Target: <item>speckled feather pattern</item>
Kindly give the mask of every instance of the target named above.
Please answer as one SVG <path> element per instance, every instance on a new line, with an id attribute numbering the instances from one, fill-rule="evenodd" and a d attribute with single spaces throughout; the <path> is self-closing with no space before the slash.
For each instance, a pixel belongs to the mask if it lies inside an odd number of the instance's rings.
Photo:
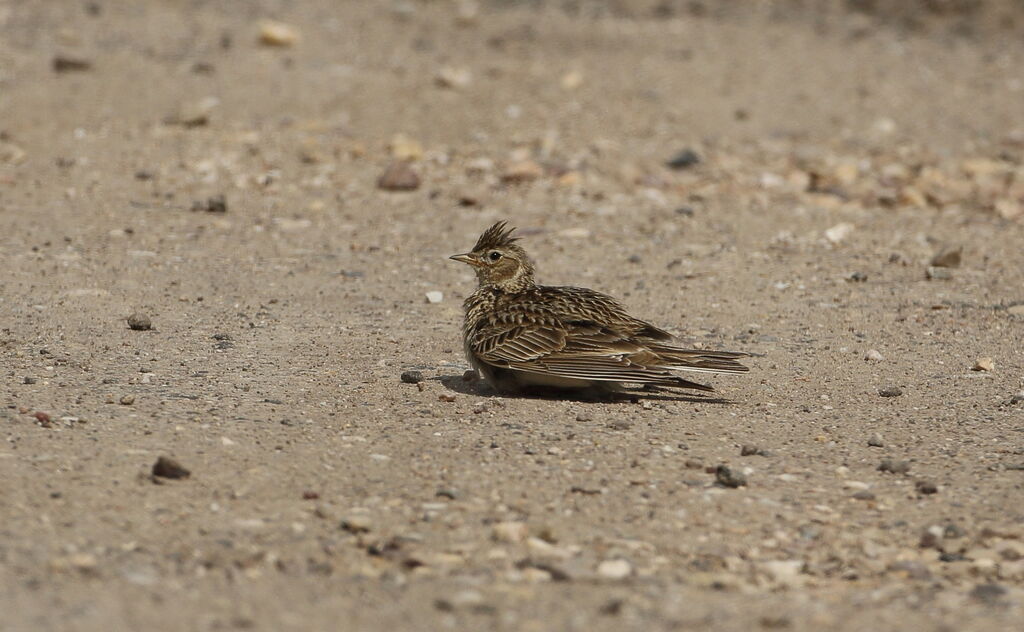
<path id="1" fill-rule="evenodd" d="M 544 286 L 533 283 L 533 264 L 502 221 L 485 231 L 471 253 L 454 257 L 475 267 L 480 287 L 466 299 L 463 335 L 467 357 L 489 383 L 501 390 L 514 390 L 531 384 L 561 386 L 570 388 L 613 387 L 626 383 L 672 386 L 709 391 L 711 387 L 686 380 L 670 372 L 676 370 L 721 373 L 742 373 L 748 369 L 736 361 L 743 353 L 685 349 L 673 346 L 670 333 L 628 314 L 623 306 L 610 296 L 585 288 Z"/>

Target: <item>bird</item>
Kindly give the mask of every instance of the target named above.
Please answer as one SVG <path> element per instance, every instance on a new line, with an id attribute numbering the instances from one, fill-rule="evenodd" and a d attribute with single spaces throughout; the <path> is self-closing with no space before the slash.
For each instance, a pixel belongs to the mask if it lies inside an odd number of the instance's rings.
<path id="1" fill-rule="evenodd" d="M 564 286 L 546 286 L 535 283 L 535 265 L 505 221 L 499 221 L 483 232 L 470 252 L 453 255 L 449 258 L 470 265 L 475 272 L 479 287 L 464 300 L 465 315 L 462 332 L 466 357 L 473 368 L 499 393 L 518 394 L 533 391 L 571 391 L 602 395 L 624 391 L 627 384 L 648 388 L 671 387 L 713 393 L 714 387 L 678 376 L 675 371 L 705 373 L 739 374 L 750 370 L 737 359 L 750 355 L 742 352 L 688 349 L 673 345 L 674 335 L 650 323 L 630 315 L 624 306 L 611 296 L 587 288 Z"/>

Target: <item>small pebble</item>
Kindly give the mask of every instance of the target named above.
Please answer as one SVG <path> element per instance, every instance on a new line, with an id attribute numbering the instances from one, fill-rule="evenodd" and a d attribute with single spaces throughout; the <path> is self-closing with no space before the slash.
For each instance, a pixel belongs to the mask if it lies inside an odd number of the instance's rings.
<path id="1" fill-rule="evenodd" d="M 422 372 L 418 370 L 409 370 L 401 373 L 400 379 L 403 383 L 412 384 L 416 384 L 422 382 L 424 378 Z"/>
<path id="2" fill-rule="evenodd" d="M 137 312 L 130 315 L 127 320 L 128 325 L 132 330 L 141 331 L 147 331 L 152 329 L 152 322 L 148 315 L 138 312 Z"/>
<path id="3" fill-rule="evenodd" d="M 598 566 L 597 571 L 598 575 L 606 579 L 615 580 L 621 580 L 630 576 L 633 571 L 632 565 L 627 561 L 620 558 L 615 560 L 606 560 L 601 562 Z"/>
<path id="4" fill-rule="evenodd" d="M 725 487 L 732 488 L 736 488 L 747 485 L 747 478 L 742 472 L 736 471 L 726 465 L 718 465 L 715 470 L 716 482 Z"/>
<path id="5" fill-rule="evenodd" d="M 26 377 L 23 377 L 23 384 L 29 385 L 34 384 L 37 382 L 36 378 L 28 376 L 24 376 Z"/>
<path id="6" fill-rule="evenodd" d="M 498 522 L 492 526 L 491 535 L 494 540 L 498 542 L 509 543 L 519 543 L 524 541 L 528 534 L 528 527 L 526 523 L 517 521 Z"/>
<path id="7" fill-rule="evenodd" d="M 152 468 L 152 475 L 155 477 L 178 480 L 190 477 L 191 472 L 174 459 L 168 457 L 160 456 Z"/>
<path id="8" fill-rule="evenodd" d="M 876 497 L 875 494 L 867 490 L 861 490 L 854 493 L 851 497 L 857 500 L 862 500 L 866 501 L 875 500 Z"/>
<path id="9" fill-rule="evenodd" d="M 932 266 L 929 266 L 926 270 L 926 278 L 929 280 L 949 280 L 954 277 L 948 268 Z"/>
<path id="10" fill-rule="evenodd" d="M 954 523 L 949 523 L 944 528 L 943 533 L 943 537 L 947 539 L 958 539 L 966 536 L 966 531 L 958 525 Z"/>
<path id="11" fill-rule="evenodd" d="M 472 81 L 472 74 L 467 68 L 442 67 L 435 77 L 435 84 L 440 87 L 457 90 L 467 87 Z"/>
<path id="12" fill-rule="evenodd" d="M 180 106 L 176 114 L 171 115 L 165 119 L 166 123 L 179 125 L 190 128 L 208 125 L 214 110 L 220 105 L 220 101 L 217 97 L 209 96 L 198 100 L 185 103 Z"/>
<path id="13" fill-rule="evenodd" d="M 579 422 L 587 422 L 592 421 L 593 418 L 590 412 L 586 411 L 578 411 L 575 418 Z"/>
<path id="14" fill-rule="evenodd" d="M 120 405 L 130 405 L 134 404 L 135 400 L 134 395 L 125 395 L 120 398 Z"/>
<path id="15" fill-rule="evenodd" d="M 757 455 L 761 452 L 758 446 L 751 444 L 746 444 L 741 446 L 741 450 L 740 452 L 741 456 Z"/>
<path id="16" fill-rule="evenodd" d="M 381 190 L 398 192 L 405 191 L 412 191 L 418 189 L 421 184 L 421 178 L 407 161 L 402 160 L 391 163 L 382 174 L 378 180 L 377 185 Z"/>
<path id="17" fill-rule="evenodd" d="M 521 160 L 508 165 L 501 175 L 502 182 L 509 184 L 523 183 L 538 179 L 544 174 L 543 168 L 538 164 L 531 160 Z"/>
<path id="18" fill-rule="evenodd" d="M 922 494 L 929 495 L 934 494 L 938 492 L 938 486 L 933 481 L 923 480 L 917 481 L 915 486 L 918 492 Z"/>
<path id="19" fill-rule="evenodd" d="M 931 260 L 930 265 L 939 268 L 956 268 L 960 266 L 962 257 L 963 246 L 959 246 L 955 248 L 946 248 L 937 253 Z"/>
<path id="20" fill-rule="evenodd" d="M 701 160 L 697 152 L 689 148 L 687 148 L 680 151 L 666 162 L 666 166 L 675 170 L 681 170 L 686 169 L 700 163 Z"/>
<path id="21" fill-rule="evenodd" d="M 871 361 L 884 361 L 884 356 L 880 352 L 874 349 L 869 349 L 865 354 L 864 359 Z"/>
<path id="22" fill-rule="evenodd" d="M 994 371 L 995 368 L 993 360 L 991 357 L 979 357 L 975 362 L 972 368 L 973 371 L 982 371 L 989 372 Z"/>
<path id="23" fill-rule="evenodd" d="M 365 533 L 371 531 L 373 524 L 369 516 L 359 513 L 346 516 L 341 522 L 340 527 L 347 532 L 355 534 Z"/>
<path id="24" fill-rule="evenodd" d="M 903 391 L 900 387 L 896 386 L 888 386 L 879 390 L 878 393 L 881 397 L 891 398 L 892 397 L 898 397 L 902 395 Z"/>
<path id="25" fill-rule="evenodd" d="M 433 304 L 437 304 L 443 302 L 443 293 L 440 291 L 428 291 L 425 295 L 427 302 Z"/>
<path id="26" fill-rule="evenodd" d="M 855 227 L 853 224 L 847 222 L 843 222 L 833 226 L 825 231 L 824 234 L 827 240 L 833 244 L 837 244 L 843 241 L 854 231 Z"/>
<path id="27" fill-rule="evenodd" d="M 260 24 L 259 39 L 260 43 L 267 46 L 282 47 L 289 47 L 294 45 L 299 39 L 299 32 L 295 27 L 281 22 L 267 20 Z"/>
<path id="28" fill-rule="evenodd" d="M 52 63 L 53 70 L 58 73 L 89 71 L 92 67 L 92 62 L 88 59 L 59 55 L 53 58 Z"/>
<path id="29" fill-rule="evenodd" d="M 879 433 L 873 433 L 867 442 L 867 445 L 871 447 L 884 447 L 884 441 L 882 435 Z"/>
<path id="30" fill-rule="evenodd" d="M 910 471 L 911 465 L 909 461 L 905 460 L 898 460 L 887 458 L 881 461 L 878 467 L 878 471 L 902 475 L 907 473 Z"/>

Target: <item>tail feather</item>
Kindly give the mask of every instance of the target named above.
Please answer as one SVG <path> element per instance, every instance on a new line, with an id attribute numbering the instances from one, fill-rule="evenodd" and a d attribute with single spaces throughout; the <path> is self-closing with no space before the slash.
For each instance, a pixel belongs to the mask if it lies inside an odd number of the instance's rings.
<path id="1" fill-rule="evenodd" d="M 649 349 L 656 354 L 660 365 L 677 370 L 714 373 L 743 373 L 749 371 L 748 367 L 735 360 L 749 355 L 741 352 L 709 351 L 692 349 L 682 349 L 665 345 L 651 345 Z"/>

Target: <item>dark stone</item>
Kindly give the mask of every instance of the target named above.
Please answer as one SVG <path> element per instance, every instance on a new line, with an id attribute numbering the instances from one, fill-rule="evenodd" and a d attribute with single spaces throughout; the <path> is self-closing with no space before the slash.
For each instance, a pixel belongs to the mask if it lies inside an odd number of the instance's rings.
<path id="1" fill-rule="evenodd" d="M 718 465 L 715 470 L 715 477 L 717 483 L 725 487 L 732 488 L 736 488 L 747 485 L 747 480 L 745 475 L 741 472 L 735 471 L 731 468 L 725 465 Z"/>
<path id="2" fill-rule="evenodd" d="M 896 386 L 888 386 L 883 388 L 879 389 L 878 394 L 882 397 L 890 398 L 893 397 L 898 397 L 902 395 L 903 391 L 900 387 Z"/>
<path id="3" fill-rule="evenodd" d="M 59 55 L 53 58 L 52 65 L 54 71 L 58 73 L 86 71 L 92 69 L 92 62 L 88 60 Z"/>
<path id="4" fill-rule="evenodd" d="M 682 150 L 676 154 L 666 162 L 666 166 L 676 170 L 683 170 L 701 162 L 699 155 L 693 150 L 688 148 Z"/>
<path id="5" fill-rule="evenodd" d="M 155 477 L 178 480 L 190 477 L 191 472 L 175 460 L 168 457 L 160 456 L 153 466 L 151 474 Z"/>
<path id="6" fill-rule="evenodd" d="M 422 382 L 424 378 L 422 372 L 417 370 L 410 370 L 402 372 L 400 378 L 403 383 L 416 384 Z"/>

